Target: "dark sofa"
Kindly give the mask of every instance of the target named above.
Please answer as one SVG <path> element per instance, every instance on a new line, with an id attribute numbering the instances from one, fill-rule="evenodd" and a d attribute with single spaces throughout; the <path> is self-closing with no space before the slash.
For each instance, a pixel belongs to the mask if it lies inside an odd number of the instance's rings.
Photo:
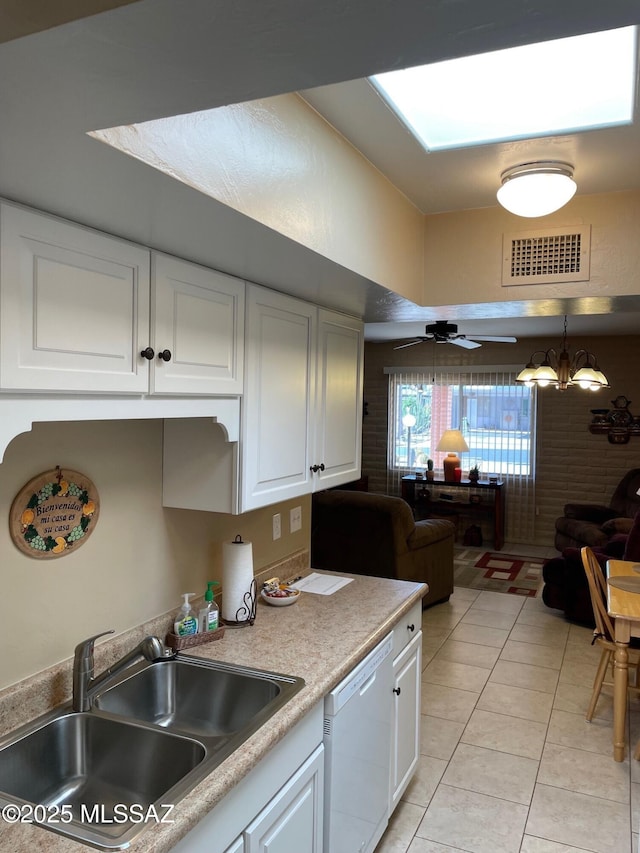
<path id="1" fill-rule="evenodd" d="M 571 621 L 594 627 L 594 618 L 588 585 L 582 562 L 580 549 L 571 547 L 563 550 L 562 555 L 547 562 L 543 568 L 543 578 L 545 582 L 542 592 L 543 602 L 550 608 L 563 610 L 566 617 Z M 592 547 L 593 551 L 604 570 L 608 559 L 621 559 L 640 562 L 640 509 L 631 521 L 631 531 L 627 534 L 615 534 L 605 545 Z"/>
<path id="2" fill-rule="evenodd" d="M 415 522 L 410 506 L 401 498 L 367 492 L 340 490 L 329 490 L 313 494 L 311 528 L 311 567 L 318 569 L 400 579 L 428 583 L 429 591 L 423 601 L 423 607 L 448 599 L 453 591 L 453 553 L 455 526 L 447 519 L 428 519 Z"/>
<path id="3" fill-rule="evenodd" d="M 555 546 L 560 552 L 569 547 L 578 548 L 586 546 L 593 548 L 603 548 L 616 534 L 629 534 L 635 514 L 640 508 L 640 467 L 629 471 L 622 479 L 616 488 L 608 506 L 599 504 L 574 502 L 565 505 L 563 515 L 556 520 Z"/>

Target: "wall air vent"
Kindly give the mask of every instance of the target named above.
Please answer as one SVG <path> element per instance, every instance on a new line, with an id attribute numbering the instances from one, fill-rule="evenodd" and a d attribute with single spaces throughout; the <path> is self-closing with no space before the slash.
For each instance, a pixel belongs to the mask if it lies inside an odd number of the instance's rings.
<path id="1" fill-rule="evenodd" d="M 581 226 L 574 228 L 553 228 L 543 230 L 503 234 L 503 260 L 502 285 L 507 286 L 531 284 L 543 284 L 561 282 L 588 281 L 590 276 L 590 226 Z"/>

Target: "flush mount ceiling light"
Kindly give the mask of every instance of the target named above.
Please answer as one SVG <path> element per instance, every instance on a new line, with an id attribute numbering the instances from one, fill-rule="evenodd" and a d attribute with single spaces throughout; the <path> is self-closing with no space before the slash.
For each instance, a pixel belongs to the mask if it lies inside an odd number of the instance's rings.
<path id="1" fill-rule="evenodd" d="M 524 369 L 516 376 L 516 382 L 522 383 L 528 387 L 538 386 L 543 387 L 552 385 L 562 392 L 572 385 L 577 385 L 583 389 L 596 391 L 609 386 L 608 380 L 599 368 L 594 354 L 584 349 L 578 350 L 572 360 L 569 355 L 567 340 L 567 318 L 565 314 L 563 335 L 560 354 L 553 348 L 543 351 L 537 351 L 533 353 Z M 535 361 L 535 357 L 539 354 L 543 355 L 543 359 L 538 365 Z"/>
<path id="2" fill-rule="evenodd" d="M 502 206 L 516 215 L 526 217 L 537 217 L 546 215 L 563 207 L 575 194 L 577 186 L 573 178 L 574 167 L 570 164 L 559 161 L 538 161 L 518 165 L 505 170 L 501 176 L 502 184 L 497 193 L 497 199 Z"/>

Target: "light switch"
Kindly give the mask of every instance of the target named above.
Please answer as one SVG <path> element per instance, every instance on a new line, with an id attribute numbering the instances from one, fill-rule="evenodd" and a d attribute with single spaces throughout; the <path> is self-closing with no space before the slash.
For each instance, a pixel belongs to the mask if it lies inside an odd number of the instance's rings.
<path id="1" fill-rule="evenodd" d="M 297 506 L 290 510 L 290 532 L 293 533 L 298 531 L 302 528 L 302 523 L 301 506 Z"/>

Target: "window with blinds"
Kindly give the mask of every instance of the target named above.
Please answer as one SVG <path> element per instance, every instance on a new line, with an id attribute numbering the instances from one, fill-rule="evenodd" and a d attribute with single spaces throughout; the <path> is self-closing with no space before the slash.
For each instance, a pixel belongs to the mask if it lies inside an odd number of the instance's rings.
<path id="1" fill-rule="evenodd" d="M 445 429 L 461 429 L 470 451 L 459 455 L 465 477 L 470 467 L 477 465 L 483 480 L 495 475 L 504 482 L 509 496 L 507 518 L 507 535 L 511 534 L 511 541 L 526 541 L 533 527 L 533 483 L 535 444 L 535 389 L 515 384 L 516 371 L 489 368 L 470 372 L 467 367 L 433 374 L 419 370 L 386 368 L 389 378 L 388 493 L 400 494 L 401 476 L 426 469 L 428 458 L 433 460 L 436 474 L 442 476 L 442 461 L 446 454 L 435 450 Z M 521 501 L 517 508 L 515 501 L 517 497 Z M 509 531 L 509 519 L 514 523 Z"/>

